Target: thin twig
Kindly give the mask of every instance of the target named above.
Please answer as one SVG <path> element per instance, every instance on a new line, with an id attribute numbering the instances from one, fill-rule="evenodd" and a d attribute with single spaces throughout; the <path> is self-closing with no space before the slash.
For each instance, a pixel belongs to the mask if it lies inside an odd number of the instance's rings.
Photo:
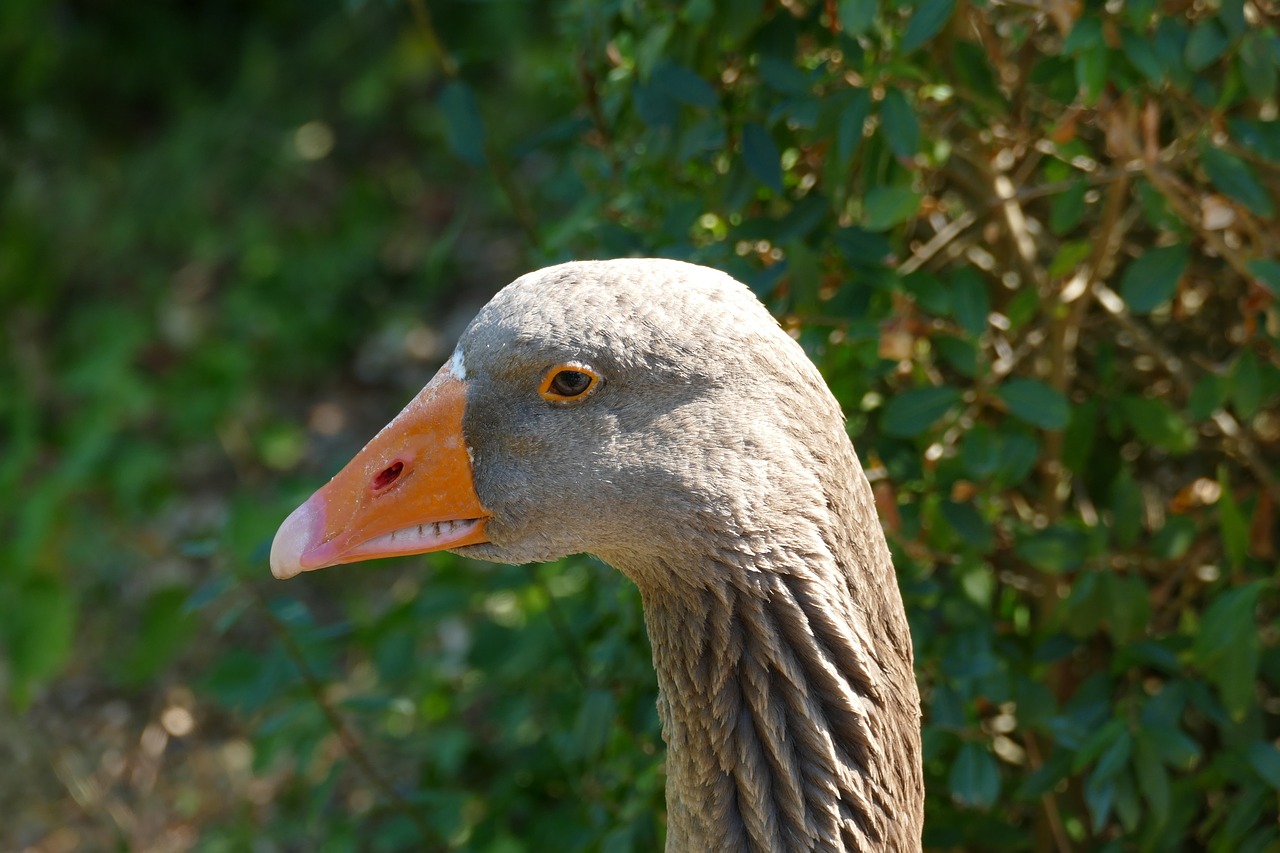
<path id="1" fill-rule="evenodd" d="M 394 788 L 372 762 L 359 740 L 325 696 L 324 684 L 307 662 L 301 648 L 288 629 L 272 611 L 265 595 L 257 584 L 247 583 L 249 589 L 265 615 L 268 623 L 297 669 L 307 690 L 353 762 L 393 808 L 412 822 L 419 831 L 425 844 L 437 838 L 436 834 L 422 817 Z M 437 844 L 436 849 L 444 849 L 443 845 Z"/>

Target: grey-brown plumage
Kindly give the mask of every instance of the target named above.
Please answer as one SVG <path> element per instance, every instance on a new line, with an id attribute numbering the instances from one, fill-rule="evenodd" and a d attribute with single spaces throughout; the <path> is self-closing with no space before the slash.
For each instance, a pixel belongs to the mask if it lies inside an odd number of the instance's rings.
<path id="1" fill-rule="evenodd" d="M 624 572 L 641 590 L 660 689 L 659 708 L 668 749 L 668 851 L 907 851 L 920 849 L 923 801 L 918 698 L 907 622 L 870 490 L 844 429 L 842 414 L 815 367 L 744 286 L 719 272 L 670 260 L 620 260 L 564 264 L 525 276 L 504 289 L 478 315 L 459 342 L 458 370 L 467 380 L 464 430 L 479 500 L 490 514 L 487 543 L 457 549 L 470 556 L 505 562 L 548 560 L 579 551 L 595 554 Z M 573 406 L 550 406 L 535 390 L 548 369 L 564 362 L 586 365 L 602 377 L 598 392 Z"/>

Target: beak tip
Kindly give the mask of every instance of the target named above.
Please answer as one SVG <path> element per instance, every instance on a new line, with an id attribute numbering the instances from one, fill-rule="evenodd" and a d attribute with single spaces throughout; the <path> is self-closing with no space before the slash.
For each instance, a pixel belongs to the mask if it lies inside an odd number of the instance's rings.
<path id="1" fill-rule="evenodd" d="M 302 555 L 314 545 L 315 534 L 319 528 L 320 514 L 317 508 L 312 505 L 314 501 L 309 499 L 290 514 L 282 524 L 274 537 L 270 554 L 270 566 L 272 573 L 277 579 L 284 580 L 291 578 L 305 570 L 302 564 Z"/>

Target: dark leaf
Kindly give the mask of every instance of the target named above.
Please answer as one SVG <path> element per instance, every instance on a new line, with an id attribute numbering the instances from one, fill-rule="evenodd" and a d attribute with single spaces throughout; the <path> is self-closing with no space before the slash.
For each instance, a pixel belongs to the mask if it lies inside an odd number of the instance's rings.
<path id="1" fill-rule="evenodd" d="M 1134 751 L 1134 767 L 1139 789 L 1150 810 L 1155 826 L 1161 826 L 1168 820 L 1171 798 L 1171 789 L 1168 771 L 1161 759 L 1160 753 L 1143 732 L 1139 730 Z"/>
<path id="2" fill-rule="evenodd" d="M 1014 379 L 1001 386 L 997 393 L 1007 406 L 1011 414 L 1026 422 L 1044 429 L 1057 430 L 1066 427 L 1070 414 L 1070 407 L 1064 395 L 1060 392 L 1039 380 L 1027 379 Z"/>
<path id="3" fill-rule="evenodd" d="M 1239 721 L 1254 702 L 1254 686 L 1259 656 L 1258 633 L 1254 612 L 1262 582 L 1256 582 L 1224 591 L 1209 606 L 1200 622 L 1194 645 L 1195 659 L 1205 676 L 1218 686 L 1223 704 L 1232 717 Z"/>
<path id="4" fill-rule="evenodd" d="M 1273 788 L 1280 789 L 1280 749 L 1270 742 L 1264 741 L 1255 741 L 1246 747 L 1246 752 L 1249 763 L 1262 779 Z"/>
<path id="5" fill-rule="evenodd" d="M 853 95 L 840 114 L 837 125 L 836 156 L 842 162 L 848 161 L 861 141 L 866 121 L 870 113 L 871 105 L 870 93 L 864 89 L 859 89 Z"/>
<path id="6" fill-rule="evenodd" d="M 1196 444 L 1196 432 L 1182 420 L 1179 413 L 1163 400 L 1135 397 L 1126 397 L 1119 401 L 1119 409 L 1138 438 L 1149 444 L 1179 455 L 1189 452 Z"/>
<path id="7" fill-rule="evenodd" d="M 1094 772 L 1089 777 L 1084 787 L 1084 799 L 1092 820 L 1091 825 L 1094 833 L 1100 833 L 1106 825 L 1113 805 L 1115 793 L 1115 779 L 1107 777 L 1100 777 L 1098 773 Z"/>
<path id="8" fill-rule="evenodd" d="M 905 160 L 913 159 L 920 147 L 920 126 L 914 111 L 901 91 L 895 88 L 887 91 L 881 105 L 881 126 L 886 144 L 895 155 Z"/>
<path id="9" fill-rule="evenodd" d="M 888 435 L 910 437 L 923 433 L 948 412 L 961 398 L 957 390 L 948 386 L 913 389 L 896 395 L 888 403 L 881 418 L 881 427 Z"/>
<path id="10" fill-rule="evenodd" d="M 772 137 L 764 127 L 755 123 L 749 123 L 743 128 L 742 147 L 742 154 L 747 167 L 758 180 L 776 193 L 781 193 L 783 189 L 781 162 L 781 155 Z"/>
<path id="11" fill-rule="evenodd" d="M 914 12 L 909 21 L 900 45 L 901 53 L 908 53 L 923 45 L 935 36 L 952 16 L 956 0 L 922 0 Z"/>
<path id="12" fill-rule="evenodd" d="M 1122 34 L 1122 50 L 1127 60 L 1153 85 L 1160 85 L 1164 79 L 1164 72 L 1163 65 L 1155 49 L 1148 38 L 1126 29 Z"/>
<path id="13" fill-rule="evenodd" d="M 1248 263 L 1248 269 L 1256 279 L 1278 297 L 1280 297 L 1280 262 L 1268 259 L 1258 259 Z"/>
<path id="14" fill-rule="evenodd" d="M 1211 18 L 1204 21 L 1192 31 L 1185 48 L 1185 62 L 1192 71 L 1200 71 L 1218 59 L 1229 45 L 1229 38 L 1216 19 Z"/>
<path id="15" fill-rule="evenodd" d="M 851 37 L 855 37 L 867 31 L 873 23 L 877 12 L 878 4 L 875 0 L 842 0 L 838 5 L 841 24 L 846 34 Z"/>
<path id="16" fill-rule="evenodd" d="M 1129 265 L 1121 279 L 1120 294 L 1134 313 L 1145 314 L 1171 299 L 1176 292 L 1178 283 L 1185 273 L 1189 260 L 1189 251 L 1185 245 L 1180 244 L 1151 249 Z"/>
<path id="17" fill-rule="evenodd" d="M 708 109 L 715 109 L 720 101 L 715 91 L 708 83 L 689 68 L 672 62 L 663 62 L 655 68 L 650 78 L 651 85 L 664 92 L 674 100 L 687 104 Z"/>
<path id="18" fill-rule="evenodd" d="M 863 226 L 870 232 L 884 231 L 913 217 L 918 210 L 921 198 L 920 194 L 904 187 L 876 186 L 868 191 L 864 200 L 864 219 Z"/>
<path id="19" fill-rule="evenodd" d="M 447 84 L 440 93 L 439 106 L 445 121 L 446 138 L 451 151 L 460 159 L 473 166 L 482 166 L 485 161 L 485 128 L 474 93 L 467 84 L 458 79 Z"/>
<path id="20" fill-rule="evenodd" d="M 1211 182 L 1225 194 L 1238 201 L 1260 216 L 1271 217 L 1275 210 L 1271 197 L 1260 183 L 1251 166 L 1235 155 L 1213 145 L 1206 145 L 1201 147 L 1201 162 Z"/>
<path id="21" fill-rule="evenodd" d="M 980 744 L 970 742 L 962 745 L 950 771 L 949 780 L 952 799 L 964 806 L 983 809 L 990 808 L 999 796 L 1000 786 L 999 769 L 993 756 Z"/>
<path id="22" fill-rule="evenodd" d="M 982 334 L 986 329 L 990 312 L 990 306 L 986 283 L 982 276 L 970 267 L 965 266 L 955 273 L 950 280 L 952 312 L 956 320 L 967 333 L 976 338 Z"/>

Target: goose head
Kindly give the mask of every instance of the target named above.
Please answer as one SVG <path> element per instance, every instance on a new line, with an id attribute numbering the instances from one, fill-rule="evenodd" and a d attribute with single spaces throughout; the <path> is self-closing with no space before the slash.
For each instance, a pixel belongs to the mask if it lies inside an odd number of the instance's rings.
<path id="1" fill-rule="evenodd" d="M 620 260 L 568 263 L 524 276 L 499 292 L 464 332 L 452 357 L 422 392 L 339 473 L 287 519 L 272 545 L 271 568 L 280 579 L 338 563 L 448 549 L 474 558 L 507 563 L 545 561 L 580 552 L 592 553 L 623 570 L 645 589 L 697 580 L 663 576 L 661 569 L 706 540 L 776 538 L 788 525 L 778 514 L 796 504 L 822 505 L 827 498 L 810 463 L 843 438 L 843 418 L 816 369 L 747 288 L 723 273 L 676 261 Z"/>

